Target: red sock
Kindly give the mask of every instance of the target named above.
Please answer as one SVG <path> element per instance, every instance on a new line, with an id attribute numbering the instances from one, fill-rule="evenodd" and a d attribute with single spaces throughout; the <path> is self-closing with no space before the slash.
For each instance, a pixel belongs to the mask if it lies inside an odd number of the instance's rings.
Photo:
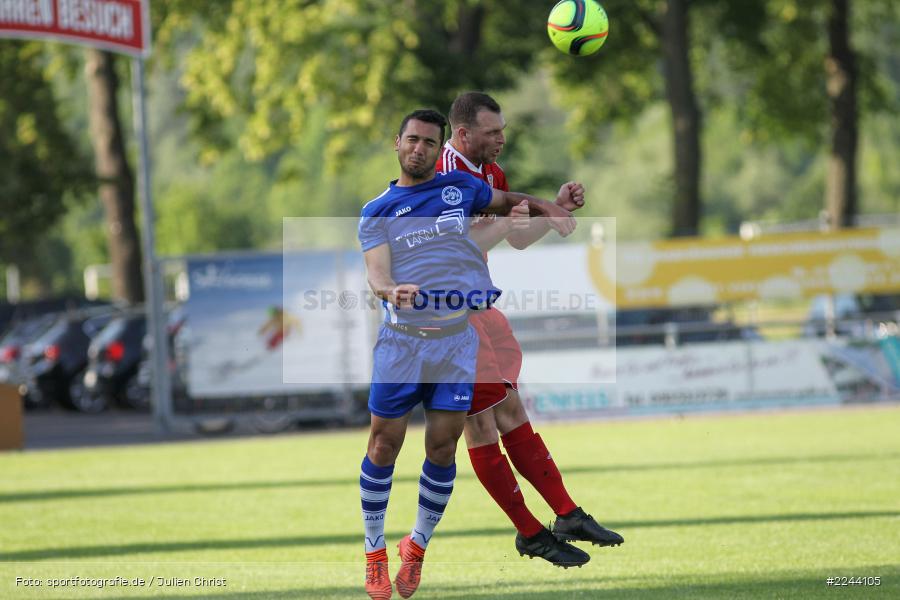
<path id="1" fill-rule="evenodd" d="M 499 444 L 495 443 L 489 445 L 473 448 L 468 451 L 473 468 L 479 480 L 494 500 L 508 516 L 518 531 L 526 537 L 531 537 L 537 534 L 544 526 L 534 517 L 525 504 L 524 498 L 507 459 L 500 451 Z"/>
<path id="2" fill-rule="evenodd" d="M 515 429 L 502 436 L 502 441 L 510 459 L 518 472 L 522 474 L 537 490 L 557 515 L 566 514 L 577 508 L 565 488 L 560 472 L 538 433 L 534 432 L 528 421 Z"/>

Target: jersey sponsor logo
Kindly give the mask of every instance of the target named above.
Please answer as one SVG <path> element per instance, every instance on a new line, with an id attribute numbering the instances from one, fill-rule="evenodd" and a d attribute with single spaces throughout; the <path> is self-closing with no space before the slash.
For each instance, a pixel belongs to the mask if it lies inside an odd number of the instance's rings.
<path id="1" fill-rule="evenodd" d="M 449 209 L 442 212 L 437 218 L 434 225 L 408 232 L 394 238 L 398 242 L 402 240 L 406 242 L 408 248 L 413 248 L 432 240 L 436 237 L 452 234 L 457 234 L 462 235 L 464 231 L 465 214 L 463 209 Z"/>
<path id="2" fill-rule="evenodd" d="M 455 206 L 461 203 L 463 198 L 462 192 L 455 186 L 447 186 L 442 189 L 441 196 L 443 201 L 448 205 Z"/>
<path id="3" fill-rule="evenodd" d="M 439 235 L 446 235 L 452 233 L 463 234 L 464 230 L 464 224 L 465 214 L 463 209 L 452 209 L 443 211 L 440 216 L 436 219 L 435 226 Z"/>
<path id="4" fill-rule="evenodd" d="M 395 241 L 399 241 L 404 240 L 409 248 L 413 248 L 435 238 L 435 232 L 433 226 L 426 229 L 420 229 L 406 233 L 395 238 Z"/>
<path id="5" fill-rule="evenodd" d="M 400 216 L 409 212 L 412 210 L 412 206 L 407 206 L 400 209 L 395 212 L 395 216 L 399 217 Z"/>

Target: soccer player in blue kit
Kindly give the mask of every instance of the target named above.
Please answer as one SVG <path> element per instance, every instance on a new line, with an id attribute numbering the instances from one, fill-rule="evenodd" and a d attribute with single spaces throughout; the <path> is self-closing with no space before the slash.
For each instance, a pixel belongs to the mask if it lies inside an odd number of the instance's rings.
<path id="1" fill-rule="evenodd" d="M 369 408 L 372 414 L 367 452 L 361 466 L 360 487 L 365 531 L 366 591 L 373 600 L 387 600 L 392 594 L 384 534 L 384 519 L 390 493 L 394 464 L 403 443 L 411 410 L 421 401 L 426 412 L 425 459 L 419 481 L 418 511 L 414 527 L 398 544 L 402 563 L 394 582 L 403 599 L 412 596 L 419 584 L 425 550 L 451 496 L 456 471 L 455 454 L 472 398 L 479 338 L 468 322 L 469 310 L 487 310 L 500 293 L 493 285 L 479 247 L 468 238 L 469 218 L 479 213 L 508 214 L 514 207 L 526 205 L 532 214 L 547 217 L 551 227 L 564 236 L 573 232 L 576 223 L 570 212 L 552 203 L 523 194 L 492 189 L 486 182 L 459 171 L 436 175 L 435 165 L 444 143 L 446 119 L 434 110 L 417 110 L 404 117 L 395 144 L 402 173 L 382 194 L 364 206 L 358 229 L 370 287 L 383 302 L 386 316 L 375 346 Z"/>

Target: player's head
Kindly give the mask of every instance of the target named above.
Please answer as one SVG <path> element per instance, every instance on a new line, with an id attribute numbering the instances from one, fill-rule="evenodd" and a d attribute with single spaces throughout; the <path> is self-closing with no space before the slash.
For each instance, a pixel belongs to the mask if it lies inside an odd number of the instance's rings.
<path id="1" fill-rule="evenodd" d="M 436 162 L 443 145 L 447 121 L 441 113 L 428 109 L 421 109 L 412 112 L 402 120 L 395 144 L 402 171 L 414 179 L 428 178 L 429 172 L 433 174 Z"/>
<path id="2" fill-rule="evenodd" d="M 505 142 L 504 129 L 506 125 L 499 105 L 489 94 L 473 91 L 460 94 L 452 103 L 449 115 L 451 127 L 451 135 L 455 147 L 468 159 L 480 164 L 496 162 Z"/>

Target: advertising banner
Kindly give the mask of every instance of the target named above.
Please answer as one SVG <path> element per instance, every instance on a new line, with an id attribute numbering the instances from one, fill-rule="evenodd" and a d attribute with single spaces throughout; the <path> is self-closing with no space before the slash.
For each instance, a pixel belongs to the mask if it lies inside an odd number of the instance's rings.
<path id="1" fill-rule="evenodd" d="M 191 258 L 187 262 L 190 293 L 185 305 L 188 327 L 188 392 L 196 398 L 251 397 L 340 390 L 356 381 L 368 383 L 371 348 L 367 341 L 366 311 L 345 311 L 331 295 L 339 286 L 338 277 L 345 277 L 364 282 L 361 260 L 357 253 L 322 251 L 293 254 L 256 254 Z M 316 296 L 305 294 L 306 290 L 316 290 Z"/>
<path id="2" fill-rule="evenodd" d="M 532 415 L 545 418 L 577 418 L 610 415 L 629 415 L 706 410 L 721 410 L 813 404 L 836 404 L 842 400 L 822 361 L 823 343 L 818 341 L 788 341 L 765 343 L 729 342 L 692 345 L 669 349 L 657 346 L 649 347 L 525 353 L 522 374 L 523 390 Z M 559 369 L 570 373 L 569 383 L 557 383 Z"/>
<path id="3" fill-rule="evenodd" d="M 900 388 L 900 339 L 896 336 L 886 336 L 880 340 L 880 346 L 883 352 L 886 361 L 893 375 L 895 384 Z"/>
<path id="4" fill-rule="evenodd" d="M 41 39 L 83 44 L 132 55 L 146 57 L 150 51 L 149 0 L 0 0 L 0 38 L 6 37 L 28 39 Z"/>
<path id="5" fill-rule="evenodd" d="M 709 240 L 690 238 L 643 243 L 619 243 L 612 254 L 601 247 L 592 247 L 588 257 L 591 277 L 600 295 L 616 299 L 617 306 L 624 309 L 657 306 L 710 305 L 731 301 L 809 298 L 820 294 L 893 292 L 900 289 L 900 229 L 855 229 L 821 233 L 815 232 L 766 235 L 749 240 L 733 237 Z"/>
<path id="6" fill-rule="evenodd" d="M 363 259 L 359 252 L 351 251 L 305 251 L 294 253 L 285 253 L 283 267 L 283 305 L 286 311 L 302 328 L 298 335 L 285 340 L 282 371 L 284 383 L 300 387 L 319 386 L 331 389 L 346 387 L 354 389 L 368 389 L 371 375 L 372 350 L 375 334 L 381 314 L 380 305 L 368 291 Z"/>
<path id="7" fill-rule="evenodd" d="M 504 291 L 495 306 L 511 317 L 540 316 L 566 312 L 588 313 L 613 309 L 612 302 L 598 293 L 589 270 L 584 267 L 588 264 L 590 248 L 584 244 L 560 244 L 534 247 L 524 251 L 503 247 L 492 250 L 489 256 L 489 265 L 493 282 Z"/>

